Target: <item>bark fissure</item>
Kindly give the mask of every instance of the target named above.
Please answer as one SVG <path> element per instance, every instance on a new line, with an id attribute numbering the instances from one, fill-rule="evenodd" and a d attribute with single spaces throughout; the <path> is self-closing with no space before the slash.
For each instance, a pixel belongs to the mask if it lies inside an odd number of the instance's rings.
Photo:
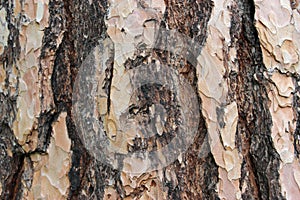
<path id="1" fill-rule="evenodd" d="M 164 179 L 164 184 L 168 189 L 169 198 L 174 199 L 181 199 L 185 198 L 192 199 L 219 199 L 216 191 L 216 187 L 218 180 L 218 167 L 215 162 L 213 155 L 209 153 L 203 157 L 201 155 L 201 146 L 206 144 L 207 129 L 203 115 L 201 113 L 201 100 L 198 91 L 197 76 L 195 60 L 186 61 L 185 55 L 177 56 L 165 51 L 160 51 L 158 48 L 155 52 L 163 63 L 172 65 L 174 63 L 181 75 L 185 77 L 192 86 L 198 97 L 198 100 L 200 104 L 200 119 L 198 131 L 192 145 L 189 148 L 185 154 L 183 159 L 186 164 L 184 168 L 177 160 L 170 167 L 175 173 L 178 181 L 178 185 L 176 185 L 171 181 Z M 199 55 L 207 37 L 207 30 L 208 22 L 210 18 L 213 6 L 213 1 L 195 1 L 177 2 L 166 0 L 166 10 L 161 27 L 167 27 L 172 30 L 172 29 L 184 34 L 191 38 L 193 40 L 188 50 L 195 58 Z M 168 45 L 168 40 L 173 38 L 158 38 L 158 42 L 162 42 L 162 45 Z M 193 45 L 193 41 L 197 44 L 198 45 Z M 180 9 L 182 7 L 186 8 L 184 10 Z M 188 180 L 194 180 L 191 182 Z M 186 187 L 181 187 L 183 185 Z"/>
<path id="2" fill-rule="evenodd" d="M 110 113 L 111 105 L 111 91 L 113 75 L 113 72 L 114 68 L 113 70 L 114 61 L 112 56 L 107 62 L 106 64 L 107 68 L 105 70 L 105 76 L 106 74 L 105 82 L 103 88 L 104 89 L 106 90 L 107 96 L 107 111 L 108 115 Z"/>
<path id="3" fill-rule="evenodd" d="M 2 189 L 3 191 L 1 195 L 1 199 L 18 199 L 22 193 L 21 182 L 21 176 L 23 172 L 23 164 L 25 157 L 25 153 L 23 149 L 18 144 L 13 134 L 13 131 L 9 128 L 8 124 L 2 123 L 0 129 L 0 164 L 1 168 L 0 170 Z"/>
<path id="4" fill-rule="evenodd" d="M 78 199 L 95 198 L 99 199 L 103 196 L 104 188 L 108 183 L 105 181 L 109 178 L 117 179 L 118 175 L 109 167 L 101 163 L 97 163 L 89 154 L 84 147 L 80 139 L 79 134 L 72 117 L 72 103 L 73 87 L 79 68 L 84 66 L 80 66 L 83 61 L 90 52 L 97 44 L 100 39 L 107 37 L 104 22 L 105 13 L 107 8 L 106 1 L 93 1 L 90 5 L 89 1 L 79 1 L 75 2 L 64 2 L 63 7 L 65 20 L 65 29 L 63 35 L 62 41 L 55 53 L 55 58 L 51 82 L 54 97 L 54 101 L 57 112 L 67 111 L 67 128 L 69 136 L 72 141 L 71 150 L 72 148 L 72 162 L 70 170 L 68 174 L 70 182 L 70 191 L 67 199 Z M 111 72 L 109 79 L 113 78 Z M 51 25 L 56 26 L 55 22 Z M 53 16 L 53 22 L 56 16 Z M 52 37 L 50 41 L 56 38 Z"/>
<path id="5" fill-rule="evenodd" d="M 16 64 L 16 62 L 19 57 L 20 52 L 19 33 L 18 29 L 20 21 L 20 16 L 15 17 L 13 11 L 14 5 L 12 1 L 5 1 L 1 2 L 1 6 L 5 9 L 7 14 L 6 16 L 6 20 L 9 32 L 7 44 L 7 47 L 5 47 L 4 51 L 0 56 L 0 62 L 2 62 L 4 69 L 6 73 L 5 82 L 5 91 L 1 93 L 1 102 L 0 109 L 3 113 L 0 118 L 1 122 L 6 122 L 11 126 L 14 120 L 15 120 L 17 108 L 16 107 L 16 102 L 19 90 L 19 76 L 20 76 L 18 67 Z M 14 86 L 11 79 L 17 81 Z M 17 74 L 12 71 L 15 69 Z M 13 76 L 16 75 L 16 80 Z"/>
<path id="6" fill-rule="evenodd" d="M 24 151 L 18 144 L 17 140 L 11 128 L 16 118 L 17 108 L 17 99 L 19 91 L 19 81 L 20 73 L 16 62 L 19 57 L 20 53 L 19 31 L 20 21 L 22 16 L 14 16 L 14 2 L 9 0 L 9 1 L 0 1 L 0 8 L 5 9 L 6 13 L 6 21 L 9 32 L 7 44 L 3 52 L 0 56 L 0 61 L 6 73 L 4 88 L 4 91 L 0 93 L 0 144 L 1 148 L 0 153 L 0 172 L 2 192 L 1 195 L 1 199 L 17 199 L 21 192 L 21 181 L 20 177 L 23 169 Z"/>
<path id="7" fill-rule="evenodd" d="M 255 10 L 253 1 L 243 0 L 239 0 L 236 7 L 238 11 L 232 19 L 232 24 L 231 35 L 237 49 L 238 68 L 239 70 L 237 78 L 239 83 L 237 86 L 237 101 L 239 117 L 237 135 L 239 143 L 244 160 L 242 170 L 242 177 L 240 181 L 240 190 L 246 181 L 247 187 L 246 191 L 243 191 L 242 198 L 251 199 L 255 198 L 260 199 L 284 199 L 281 193 L 279 181 L 279 176 L 280 158 L 274 147 L 271 136 L 272 119 L 268 107 L 268 99 L 266 86 L 268 82 L 263 75 L 266 69 L 262 61 L 262 54 L 257 32 L 254 25 L 254 14 Z M 256 76 L 259 80 L 254 80 Z M 246 175 L 247 171 L 250 174 Z"/>
<path id="8" fill-rule="evenodd" d="M 295 109 L 296 117 L 296 128 L 294 132 L 294 148 L 295 154 L 299 159 L 300 151 L 300 76 L 295 75 L 294 82 L 295 80 L 295 91 L 296 91 L 293 97 L 293 105 Z"/>
<path id="9" fill-rule="evenodd" d="M 53 131 L 52 130 L 52 126 L 53 124 L 57 119 L 59 115 L 60 114 L 54 111 L 56 110 L 50 110 L 50 111 L 42 113 L 40 113 L 40 115 L 38 119 L 38 142 L 36 151 L 46 153 L 49 145 L 50 143 L 51 136 Z"/>

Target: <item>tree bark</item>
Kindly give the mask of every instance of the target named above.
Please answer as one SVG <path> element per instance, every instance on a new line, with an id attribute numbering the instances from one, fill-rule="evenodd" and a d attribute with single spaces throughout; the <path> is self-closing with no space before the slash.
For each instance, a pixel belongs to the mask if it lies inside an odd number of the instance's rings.
<path id="1" fill-rule="evenodd" d="M 252 0 L 188 0 L 184 1 L 162 0 L 130 0 L 126 1 L 98 0 L 69 1 L 57 0 L 0 0 L 0 199 L 297 199 L 300 195 L 300 166 L 299 162 L 300 146 L 300 61 L 300 8 L 298 0 L 282 1 Z"/>

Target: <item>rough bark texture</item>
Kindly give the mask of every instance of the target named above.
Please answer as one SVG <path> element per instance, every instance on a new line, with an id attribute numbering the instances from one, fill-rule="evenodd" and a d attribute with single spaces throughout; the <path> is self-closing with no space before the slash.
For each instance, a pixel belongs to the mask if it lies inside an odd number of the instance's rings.
<path id="1" fill-rule="evenodd" d="M 269 1 L 265 0 L 188 0 L 184 1 L 164 0 L 121 0 L 115 1 L 107 0 L 0 0 L 0 199 L 229 199 L 298 199 L 300 195 L 300 60 L 300 2 L 296 0 Z M 102 144 L 99 139 L 99 126 L 111 143 L 112 148 L 127 154 L 139 152 L 142 158 L 128 164 L 123 153 L 115 154 L 117 162 L 111 165 L 97 157 L 93 144 Z M 185 150 L 172 159 L 172 154 L 156 154 L 150 158 L 158 163 L 142 162 L 145 152 L 154 152 L 169 144 L 175 152 L 181 147 L 187 145 Z M 83 90 L 87 100 L 85 105 L 79 105 L 80 110 L 87 110 L 79 123 L 76 117 L 75 99 L 85 98 L 79 90 Z M 186 132 L 179 132 L 186 119 L 190 128 L 197 127 L 192 142 L 187 144 L 183 138 L 188 137 Z M 121 133 L 124 123 L 138 124 L 139 130 L 131 129 Z M 182 108 L 188 108 L 195 118 L 183 119 Z M 82 137 L 85 133 L 95 133 L 90 146 Z M 159 84 L 146 84 L 134 88 L 141 81 L 152 78 Z M 89 81 L 94 78 L 98 81 L 96 96 L 91 92 L 94 86 Z M 91 121 L 93 117 L 99 121 L 97 125 L 92 123 L 82 129 L 80 124 Z M 155 170 L 140 170 L 147 164 Z M 172 160 L 166 165 L 158 165 L 166 160 Z M 184 99 L 185 105 L 180 105 L 179 97 Z M 91 65 L 101 67 L 89 71 Z M 82 72 L 87 76 L 80 79 Z"/>

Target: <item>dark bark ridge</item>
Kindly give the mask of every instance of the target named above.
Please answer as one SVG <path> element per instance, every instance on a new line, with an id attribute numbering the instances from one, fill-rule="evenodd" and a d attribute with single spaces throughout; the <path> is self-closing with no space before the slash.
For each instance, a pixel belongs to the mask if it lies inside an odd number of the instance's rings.
<path id="1" fill-rule="evenodd" d="M 185 198 L 190 199 L 219 199 L 216 190 L 216 186 L 218 182 L 218 168 L 212 154 L 209 153 L 203 157 L 199 156 L 201 153 L 201 146 L 208 142 L 205 138 L 207 134 L 207 129 L 203 115 L 200 113 L 200 120 L 198 130 L 195 138 L 192 144 L 182 158 L 186 164 L 184 167 L 176 160 L 169 168 L 175 171 L 178 181 L 178 186 L 166 179 L 163 180 L 165 185 L 168 189 L 168 199 L 181 199 Z M 213 2 L 209 0 L 199 1 L 193 1 L 177 2 L 169 0 L 166 0 L 166 9 L 163 22 L 162 20 L 162 29 L 167 27 L 171 30 L 175 30 L 191 38 L 197 45 L 190 45 L 189 48 L 193 47 L 193 49 L 187 49 L 193 53 L 195 58 L 200 54 L 202 46 L 204 45 L 207 37 L 207 25 L 210 18 L 213 6 Z M 199 96 L 198 92 L 196 69 L 195 63 L 189 63 L 186 59 L 184 55 L 180 56 L 164 51 L 157 49 L 155 52 L 160 60 L 166 65 L 175 66 L 181 76 L 184 76 L 189 82 L 198 96 L 198 100 L 201 104 L 200 94 Z M 172 38 L 158 38 L 158 44 L 167 45 Z M 199 109 L 201 111 L 201 105 Z"/>
<path id="2" fill-rule="evenodd" d="M 51 81 L 55 105 L 55 112 L 59 113 L 63 111 L 67 111 L 67 128 L 69 136 L 72 141 L 72 165 L 69 174 L 68 173 L 71 186 L 68 199 L 81 199 L 94 198 L 101 199 L 104 193 L 104 187 L 108 184 L 107 180 L 111 179 L 115 180 L 115 185 L 119 182 L 117 172 L 105 165 L 97 162 L 92 158 L 84 147 L 80 139 L 72 117 L 72 103 L 73 87 L 80 65 L 86 57 L 97 44 L 99 40 L 106 38 L 106 28 L 104 23 L 104 19 L 107 8 L 107 1 L 93 1 L 90 5 L 89 1 L 79 1 L 71 2 L 65 1 L 62 5 L 63 12 L 56 15 L 50 16 L 50 35 L 44 41 L 45 46 L 50 45 L 48 48 L 52 50 L 51 44 L 55 41 L 56 36 L 51 35 L 59 22 L 59 19 L 65 19 L 65 27 L 63 39 L 60 45 L 55 51 L 55 55 L 54 66 Z"/>
<path id="3" fill-rule="evenodd" d="M 296 74 L 294 75 L 295 89 L 295 93 L 293 99 L 294 100 L 293 103 L 294 104 L 293 107 L 295 108 L 296 120 L 296 129 L 294 133 L 294 148 L 295 154 L 299 159 L 300 153 L 300 76 Z"/>
<path id="4" fill-rule="evenodd" d="M 6 13 L 6 21 L 8 25 L 9 34 L 7 43 L 7 47 L 4 48 L 4 52 L 0 56 L 0 61 L 3 65 L 3 67 L 6 72 L 4 91 L 0 93 L 0 173 L 2 189 L 1 199 L 19 199 L 22 192 L 22 184 L 20 178 L 23 172 L 23 165 L 25 157 L 25 154 L 23 150 L 19 145 L 11 127 L 16 117 L 17 109 L 17 98 L 19 90 L 19 70 L 16 62 L 18 59 L 20 54 L 19 31 L 19 27 L 22 16 L 14 16 L 14 6 L 13 1 L 0 1 L 0 8 L 5 9 Z M 16 79 L 10 76 L 13 76 L 12 72 L 14 68 L 17 70 Z M 11 80 L 16 81 L 14 84 Z"/>
<path id="5" fill-rule="evenodd" d="M 236 87 L 236 94 L 239 116 L 237 134 L 237 144 L 243 156 L 242 172 L 242 176 L 240 180 L 240 189 L 246 181 L 247 188 L 242 195 L 242 199 L 284 199 L 281 193 L 281 188 L 279 182 L 279 176 L 280 158 L 274 147 L 271 136 L 272 119 L 268 107 L 268 99 L 266 86 L 268 82 L 263 74 L 266 70 L 262 60 L 262 54 L 257 32 L 254 25 L 254 17 L 255 9 L 254 2 L 250 0 L 239 0 L 233 10 L 233 14 L 231 24 L 231 35 L 234 45 L 237 49 L 237 61 L 239 71 L 236 78 L 239 84 Z M 254 75 L 259 78 L 256 81 Z"/>

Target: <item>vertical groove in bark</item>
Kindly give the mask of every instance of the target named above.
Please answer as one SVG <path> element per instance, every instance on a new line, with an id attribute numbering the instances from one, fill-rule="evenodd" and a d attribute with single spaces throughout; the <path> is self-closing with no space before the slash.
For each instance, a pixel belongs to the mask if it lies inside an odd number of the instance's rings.
<path id="1" fill-rule="evenodd" d="M 9 33 L 7 44 L 2 55 L 0 55 L 0 61 L 2 62 L 4 70 L 6 71 L 5 84 L 5 89 L 1 95 L 1 105 L 0 110 L 2 111 L 2 115 L 0 117 L 1 123 L 5 123 L 11 126 L 15 118 L 16 114 L 16 101 L 18 93 L 19 88 L 19 77 L 18 66 L 16 65 L 16 61 L 18 58 L 20 53 L 19 34 L 18 26 L 19 24 L 20 16 L 16 17 L 14 16 L 13 11 L 14 6 L 12 1 L 3 1 L 1 6 L 5 9 L 7 14 L 6 19 L 7 24 Z M 16 75 L 16 80 L 16 85 L 12 85 L 11 81 L 15 79 L 13 75 Z M 15 74 L 13 71 L 15 67 L 17 74 Z"/>
<path id="2" fill-rule="evenodd" d="M 38 143 L 36 151 L 38 152 L 45 153 L 46 153 L 47 150 L 50 143 L 50 140 L 52 132 L 52 125 L 57 119 L 59 115 L 59 113 L 53 109 L 51 110 L 40 113 L 38 120 Z"/>
<path id="3" fill-rule="evenodd" d="M 15 138 L 13 133 L 10 128 L 7 124 L 2 123 L 0 129 L 0 164 L 1 168 L 0 170 L 2 189 L 3 191 L 1 195 L 1 199 L 19 199 L 17 198 L 22 192 L 21 181 L 21 177 L 23 170 L 23 164 L 25 157 L 24 152 L 17 142 Z"/>
<path id="4" fill-rule="evenodd" d="M 168 189 L 168 197 L 171 199 L 180 199 L 184 198 L 193 199 L 218 199 L 216 188 L 218 181 L 218 167 L 216 164 L 212 154 L 208 153 L 205 157 L 201 158 L 201 146 L 208 141 L 205 140 L 207 133 L 207 128 L 205 124 L 204 118 L 201 112 L 201 107 L 200 109 L 200 118 L 199 127 L 195 138 L 192 144 L 185 154 L 183 159 L 186 164 L 184 167 L 177 161 L 171 165 L 172 170 L 174 170 L 178 180 L 178 185 L 174 185 L 170 180 L 164 179 L 164 184 Z M 197 45 L 188 50 L 193 53 L 195 58 L 200 54 L 201 49 L 205 42 L 207 37 L 207 25 L 210 18 L 213 6 L 213 2 L 209 0 L 199 1 L 193 1 L 177 2 L 170 0 L 166 0 L 166 9 L 162 26 L 179 32 L 193 39 Z M 192 86 L 198 96 L 199 103 L 201 100 L 198 91 L 196 67 L 194 63 L 188 62 L 184 56 L 177 57 L 169 52 L 164 52 L 156 49 L 156 53 L 165 64 L 176 63 L 176 67 L 180 74 L 186 78 Z M 170 38 L 166 38 L 166 41 L 156 41 L 167 45 Z"/>
<path id="5" fill-rule="evenodd" d="M 104 187 L 107 183 L 105 181 L 107 177 L 117 177 L 114 171 L 108 167 L 98 164 L 91 158 L 81 142 L 78 133 L 71 115 L 72 97 L 73 93 L 72 89 L 79 67 L 84 59 L 97 44 L 99 39 L 106 37 L 106 29 L 104 23 L 104 18 L 107 6 L 105 1 L 93 1 L 90 5 L 89 1 L 81 1 L 60 3 L 60 1 L 51 1 L 52 7 L 51 6 L 50 24 L 43 42 L 43 52 L 45 56 L 55 50 L 55 57 L 51 82 L 55 107 L 54 111 L 49 111 L 43 115 L 51 121 L 42 123 L 44 128 L 49 124 L 51 128 L 51 123 L 55 120 L 54 116 L 59 115 L 60 112 L 67 111 L 67 127 L 69 136 L 72 141 L 72 165 L 69 174 L 70 185 L 69 199 L 84 199 L 92 197 L 96 198 L 100 198 L 103 194 Z M 59 47 L 55 47 L 55 43 L 59 30 L 64 31 L 62 41 Z M 48 139 L 42 139 L 43 143 L 48 143 L 50 138 L 44 135 L 50 135 L 44 131 L 39 133 L 44 137 L 47 137 Z M 55 7 L 60 8 L 55 12 Z M 65 22 L 61 21 L 65 18 Z"/>
<path id="6" fill-rule="evenodd" d="M 294 77 L 295 85 L 295 91 L 296 91 L 294 95 L 294 105 L 293 105 L 295 109 L 296 117 L 297 120 L 296 125 L 296 129 L 294 133 L 294 146 L 295 154 L 299 159 L 300 151 L 300 77 L 296 75 L 295 79 Z"/>
<path id="7" fill-rule="evenodd" d="M 104 81 L 105 81 L 103 88 L 105 88 L 105 89 L 107 96 L 107 111 L 108 115 L 110 113 L 111 101 L 111 89 L 113 74 L 113 72 L 114 58 L 112 54 L 112 58 L 111 56 L 106 64 L 107 67 L 105 71 L 105 77 L 106 77 Z"/>
<path id="8" fill-rule="evenodd" d="M 4 49 L 4 51 L 0 56 L 0 61 L 6 74 L 4 89 L 0 94 L 0 166 L 1 188 L 2 190 L 1 199 L 17 199 L 21 192 L 21 177 L 23 170 L 24 153 L 22 149 L 18 144 L 12 129 L 12 125 L 15 119 L 17 110 L 16 102 L 19 90 L 19 70 L 16 62 L 20 53 L 19 32 L 18 27 L 20 22 L 21 16 L 14 16 L 14 11 L 13 13 L 14 6 L 12 1 L 8 0 L 9 1 L 1 1 L 0 7 L 6 11 L 6 20 L 9 32 L 7 45 Z"/>
<path id="9" fill-rule="evenodd" d="M 261 50 L 257 32 L 254 26 L 254 3 L 249 0 L 238 0 L 237 7 L 232 9 L 238 9 L 234 13 L 231 25 L 231 35 L 237 50 L 237 55 L 239 71 L 237 77 L 238 84 L 237 87 L 237 101 L 239 116 L 237 135 L 239 147 L 244 159 L 242 167 L 242 176 L 240 183 L 241 190 L 245 182 L 247 186 L 246 191 L 243 191 L 242 198 L 249 199 L 283 199 L 281 192 L 279 181 L 279 176 L 280 158 L 273 145 L 271 135 L 271 131 L 272 121 L 270 113 L 268 109 L 268 100 L 266 88 L 267 82 L 263 75 L 266 70 L 263 63 Z"/>
<path id="10" fill-rule="evenodd" d="M 45 152 L 47 151 L 51 136 L 52 132 L 52 125 L 57 119 L 60 113 L 54 107 L 54 105 L 47 105 L 47 102 L 53 102 L 53 97 L 48 93 L 52 91 L 47 91 L 49 83 L 48 77 L 52 74 L 53 68 L 52 70 L 53 64 L 46 61 L 49 59 L 51 63 L 54 55 L 57 50 L 57 40 L 64 28 L 64 17 L 63 2 L 55 0 L 49 0 L 49 15 L 50 13 L 49 21 L 49 25 L 44 31 L 44 35 L 42 41 L 41 54 L 39 58 L 39 76 L 41 88 L 40 89 L 41 112 L 40 112 L 38 120 L 38 139 L 37 152 Z"/>

